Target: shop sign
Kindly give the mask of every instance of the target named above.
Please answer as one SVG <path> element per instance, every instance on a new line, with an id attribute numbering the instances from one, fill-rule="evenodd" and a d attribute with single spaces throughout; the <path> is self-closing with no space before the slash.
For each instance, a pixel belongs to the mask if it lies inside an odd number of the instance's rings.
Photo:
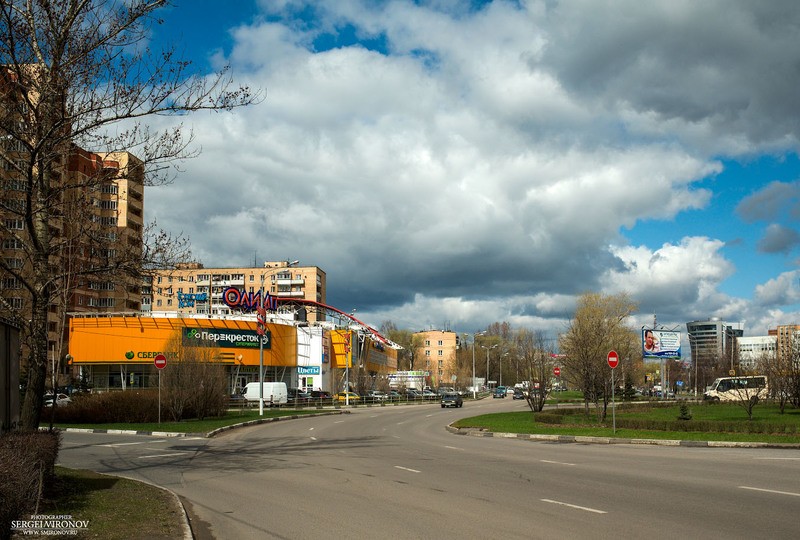
<path id="1" fill-rule="evenodd" d="M 297 375 L 320 375 L 320 366 L 297 366 Z"/>
<path id="2" fill-rule="evenodd" d="M 254 311 L 262 305 L 262 294 L 263 296 L 263 306 L 265 310 L 272 311 L 277 311 L 277 298 L 271 296 L 268 292 L 262 291 L 249 292 L 249 293 L 235 287 L 228 287 L 223 292 L 222 298 L 224 303 L 232 309 L 237 309 L 246 312 Z"/>
<path id="3" fill-rule="evenodd" d="M 226 348 L 235 348 L 256 349 L 260 349 L 259 336 L 255 331 L 248 331 L 224 329 L 183 328 L 183 344 L 189 346 L 200 346 Z M 261 337 L 265 349 L 271 349 L 271 332 L 267 331 Z"/>

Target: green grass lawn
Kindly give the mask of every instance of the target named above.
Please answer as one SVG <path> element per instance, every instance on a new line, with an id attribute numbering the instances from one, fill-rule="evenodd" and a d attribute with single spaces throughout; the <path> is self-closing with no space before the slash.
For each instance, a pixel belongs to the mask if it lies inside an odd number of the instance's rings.
<path id="1" fill-rule="evenodd" d="M 800 434 L 773 435 L 758 433 L 732 432 L 716 433 L 710 432 L 637 430 L 613 428 L 611 410 L 602 424 L 596 422 L 593 413 L 587 418 L 582 409 L 564 417 L 564 423 L 557 425 L 536 422 L 534 414 L 530 412 L 501 413 L 477 416 L 455 422 L 452 426 L 460 428 L 479 428 L 498 433 L 511 433 L 586 436 L 672 440 L 693 440 L 747 442 L 800 443 Z M 688 405 L 693 418 L 687 422 L 709 421 L 737 425 L 744 431 L 749 422 L 743 409 L 735 405 L 723 404 L 699 404 Z M 800 432 L 800 410 L 788 408 L 785 414 L 780 414 L 778 406 L 762 404 L 755 408 L 752 422 L 760 422 L 788 426 L 790 431 Z M 654 407 L 644 410 L 617 410 L 616 418 L 645 418 L 657 420 L 676 420 L 681 411 L 678 403 L 667 407 Z"/>
<path id="2" fill-rule="evenodd" d="M 126 540 L 130 538 L 146 538 L 152 540 L 183 538 L 183 511 L 175 497 L 166 491 L 151 485 L 122 478 L 104 475 L 88 471 L 56 467 L 56 479 L 51 493 L 46 494 L 38 509 L 38 514 L 69 515 L 75 520 L 88 521 L 87 527 L 69 538 L 101 538 L 107 540 Z"/>

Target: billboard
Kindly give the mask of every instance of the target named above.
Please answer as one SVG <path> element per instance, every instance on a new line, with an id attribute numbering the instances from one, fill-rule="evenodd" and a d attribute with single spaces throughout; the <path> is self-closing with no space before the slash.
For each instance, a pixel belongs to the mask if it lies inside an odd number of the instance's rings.
<path id="1" fill-rule="evenodd" d="M 642 348 L 643 358 L 662 358 L 677 359 L 681 358 L 681 339 L 680 332 L 648 329 L 642 329 Z"/>

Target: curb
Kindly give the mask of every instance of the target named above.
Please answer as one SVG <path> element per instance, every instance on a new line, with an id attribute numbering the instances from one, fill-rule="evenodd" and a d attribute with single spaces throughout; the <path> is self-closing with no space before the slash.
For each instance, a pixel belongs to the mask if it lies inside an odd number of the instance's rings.
<path id="1" fill-rule="evenodd" d="M 487 431 L 481 428 L 457 428 L 449 425 L 445 428 L 452 434 L 479 437 L 509 438 L 525 440 L 564 443 L 601 444 L 629 444 L 712 448 L 761 448 L 784 449 L 800 449 L 800 444 L 794 443 L 739 442 L 727 441 L 709 441 L 654 439 L 640 439 L 605 437 L 535 434 L 499 433 Z"/>

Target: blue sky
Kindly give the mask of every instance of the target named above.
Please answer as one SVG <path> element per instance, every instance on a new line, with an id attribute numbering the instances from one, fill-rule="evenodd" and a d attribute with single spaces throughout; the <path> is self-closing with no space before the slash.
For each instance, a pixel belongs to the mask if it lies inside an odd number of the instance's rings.
<path id="1" fill-rule="evenodd" d="M 201 156 L 182 164 L 173 185 L 148 189 L 146 213 L 168 229 L 190 235 L 195 256 L 208 267 L 249 265 L 256 260 L 296 259 L 327 271 L 329 303 L 345 311 L 356 308 L 364 321 L 377 326 L 386 319 L 413 330 L 434 327 L 470 332 L 500 321 L 556 334 L 564 329 L 581 292 L 627 293 L 640 304 L 634 325 L 652 323 L 653 312 L 668 327 L 711 316 L 744 324 L 745 335 L 761 335 L 777 324 L 800 323 L 800 277 L 798 262 L 800 88 L 800 12 L 793 2 L 708 1 L 701 3 L 581 0 L 512 2 L 410 1 L 176 1 L 153 32 L 152 47 L 172 42 L 204 72 L 228 63 L 236 80 L 262 90 L 262 103 L 230 114 L 197 114 L 188 118 Z"/>

